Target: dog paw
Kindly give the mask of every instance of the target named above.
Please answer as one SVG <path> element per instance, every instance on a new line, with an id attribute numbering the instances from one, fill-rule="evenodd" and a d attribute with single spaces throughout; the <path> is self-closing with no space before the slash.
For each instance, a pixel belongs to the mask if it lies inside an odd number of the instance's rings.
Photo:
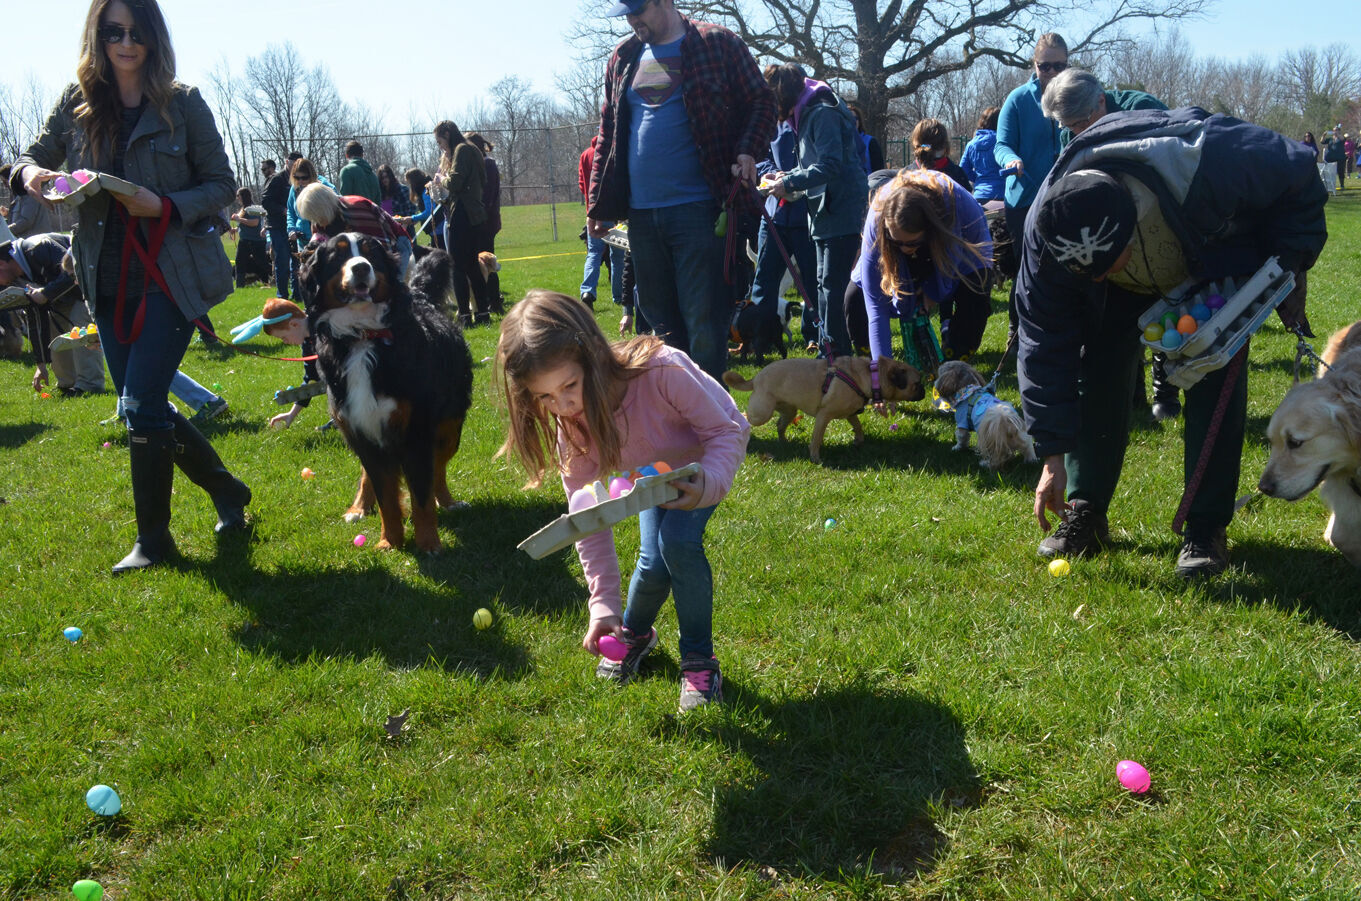
<path id="1" fill-rule="evenodd" d="M 459 500 L 455 501 L 452 500 L 447 502 L 441 502 L 439 506 L 441 510 L 449 511 L 470 509 L 471 505 L 469 502 Z"/>
<path id="2" fill-rule="evenodd" d="M 343 516 L 343 521 L 347 523 L 355 523 L 359 521 L 363 518 L 364 514 L 362 511 L 352 510 L 348 510 Z"/>

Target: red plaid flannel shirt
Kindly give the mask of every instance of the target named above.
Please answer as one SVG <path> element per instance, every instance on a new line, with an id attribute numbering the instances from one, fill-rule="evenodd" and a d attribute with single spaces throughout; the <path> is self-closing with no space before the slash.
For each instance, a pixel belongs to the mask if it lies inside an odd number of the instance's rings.
<path id="1" fill-rule="evenodd" d="M 681 44 L 682 95 L 708 187 L 717 204 L 726 201 L 733 179 L 731 167 L 742 153 L 759 160 L 767 154 L 774 135 L 777 117 L 775 98 L 745 44 L 735 34 L 720 26 L 685 19 L 686 32 Z M 588 199 L 588 217 L 599 220 L 626 220 L 629 212 L 629 187 L 627 167 L 628 109 L 626 93 L 635 75 L 643 44 L 636 36 L 630 36 L 614 50 L 606 69 L 600 131 L 592 166 Z M 755 214 L 759 209 L 754 191 L 739 192 L 740 206 Z"/>

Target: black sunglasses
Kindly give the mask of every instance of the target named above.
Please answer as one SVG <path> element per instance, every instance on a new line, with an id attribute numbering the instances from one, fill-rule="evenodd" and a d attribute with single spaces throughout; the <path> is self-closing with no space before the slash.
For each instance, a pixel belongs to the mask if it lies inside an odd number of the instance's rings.
<path id="1" fill-rule="evenodd" d="M 1056 73 L 1064 71 L 1067 67 L 1067 62 L 1036 62 L 1035 65 L 1037 70 L 1041 72 L 1054 72 Z"/>
<path id="2" fill-rule="evenodd" d="M 106 24 L 99 27 L 98 36 L 105 43 L 111 45 L 117 45 L 123 42 L 125 35 L 136 45 L 145 45 L 145 40 L 136 26 L 126 27 L 115 24 Z"/>

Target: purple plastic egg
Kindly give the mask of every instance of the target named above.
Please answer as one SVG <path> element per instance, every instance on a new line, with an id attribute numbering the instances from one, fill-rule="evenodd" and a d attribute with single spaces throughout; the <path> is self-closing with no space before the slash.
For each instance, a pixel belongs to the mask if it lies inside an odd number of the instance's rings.
<path id="1" fill-rule="evenodd" d="M 74 189 L 74 187 L 66 176 L 57 176 L 52 183 L 55 192 L 64 195 L 70 194 Z"/>
<path id="2" fill-rule="evenodd" d="M 604 635 L 598 641 L 598 646 L 601 656 L 616 662 L 622 661 L 627 654 L 628 646 L 612 635 Z"/>
<path id="3" fill-rule="evenodd" d="M 1225 297 L 1215 292 L 1207 297 L 1205 302 L 1207 307 L 1211 310 L 1217 310 L 1221 308 L 1225 305 Z"/>
<path id="4" fill-rule="evenodd" d="M 587 486 L 574 491 L 569 500 L 569 511 L 574 513 L 593 506 L 596 504 L 596 498 L 590 487 Z"/>

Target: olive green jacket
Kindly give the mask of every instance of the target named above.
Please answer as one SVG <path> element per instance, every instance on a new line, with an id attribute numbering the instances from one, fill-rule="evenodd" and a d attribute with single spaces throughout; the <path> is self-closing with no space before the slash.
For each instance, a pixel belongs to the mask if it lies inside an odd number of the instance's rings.
<path id="1" fill-rule="evenodd" d="M 223 211 L 234 199 L 236 184 L 214 117 L 197 88 L 176 84 L 170 100 L 167 120 L 149 103 L 132 133 L 125 159 L 123 178 L 171 200 L 172 219 L 157 261 L 177 305 L 188 320 L 201 316 L 231 293 L 233 285 L 230 264 L 222 244 Z M 82 129 L 76 124 L 75 111 L 83 96 L 75 83 L 65 90 L 37 139 L 19 159 L 14 169 L 30 164 L 58 171 L 98 170 Z M 93 307 L 101 246 L 108 217 L 115 214 L 107 190 L 88 199 L 77 208 L 77 221 L 72 244 L 78 283 Z M 107 163 L 112 156 L 111 148 L 104 148 L 100 158 Z M 141 285 L 129 286 L 129 291 L 140 291 Z"/>

